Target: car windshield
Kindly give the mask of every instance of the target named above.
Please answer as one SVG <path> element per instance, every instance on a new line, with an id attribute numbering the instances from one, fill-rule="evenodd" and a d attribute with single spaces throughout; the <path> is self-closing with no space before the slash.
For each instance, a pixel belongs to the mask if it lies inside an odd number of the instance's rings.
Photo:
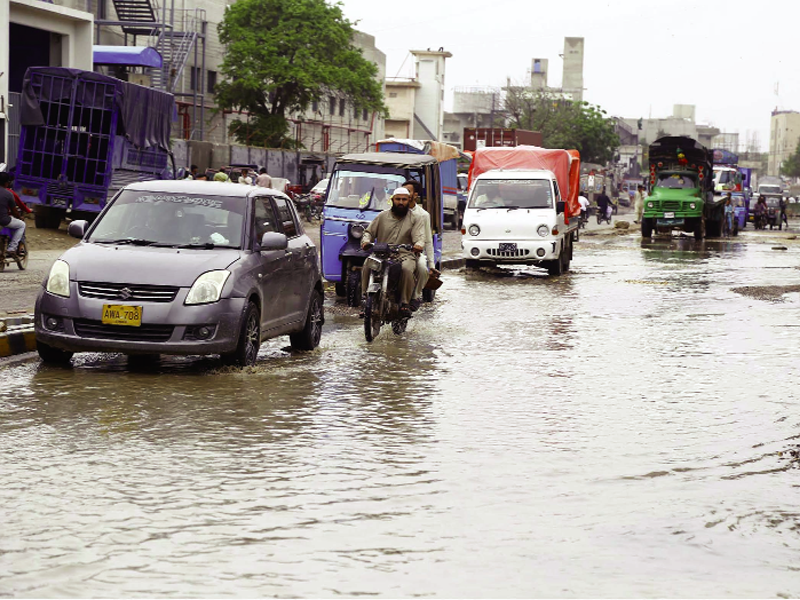
<path id="1" fill-rule="evenodd" d="M 88 241 L 98 243 L 128 243 L 141 245 L 201 247 L 214 247 L 218 246 L 240 248 L 242 244 L 246 200 L 241 197 L 213 196 L 208 195 L 124 190 L 96 224 Z"/>
<path id="2" fill-rule="evenodd" d="M 549 208 L 553 206 L 552 199 L 552 189 L 549 180 L 543 179 L 530 180 L 526 179 L 509 179 L 503 180 L 493 179 L 477 180 L 474 186 L 469 203 L 469 208 Z"/>
<path id="3" fill-rule="evenodd" d="M 390 207 L 392 194 L 395 189 L 402 186 L 406 179 L 403 174 L 382 173 L 361 171 L 337 170 L 333 175 L 329 193 L 325 205 L 362 210 L 372 210 L 381 211 Z"/>
<path id="4" fill-rule="evenodd" d="M 735 195 L 733 196 L 732 197 L 732 205 L 738 207 L 744 207 L 745 205 L 745 199 L 743 196 Z"/>
<path id="5" fill-rule="evenodd" d="M 759 194 L 782 194 L 782 187 L 775 185 L 760 185 L 759 188 Z"/>
<path id="6" fill-rule="evenodd" d="M 696 185 L 694 177 L 684 173 L 663 173 L 658 176 L 659 177 L 655 187 L 671 189 L 692 189 L 696 187 Z"/>

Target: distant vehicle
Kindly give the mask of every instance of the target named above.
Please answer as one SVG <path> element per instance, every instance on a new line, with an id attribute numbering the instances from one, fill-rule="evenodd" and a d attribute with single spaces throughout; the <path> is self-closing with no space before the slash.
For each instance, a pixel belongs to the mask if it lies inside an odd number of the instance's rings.
<path id="1" fill-rule="evenodd" d="M 55 261 L 35 303 L 35 332 L 39 355 L 45 362 L 66 363 L 76 351 L 117 352 L 128 354 L 220 355 L 225 364 L 253 365 L 262 340 L 288 334 L 292 347 L 309 351 L 319 344 L 323 320 L 323 290 L 316 247 L 304 232 L 289 197 L 275 190 L 223 183 L 184 180 L 137 183 L 122 189 L 92 226 L 81 220 L 70 223 L 69 234 L 83 240 Z"/>
<path id="2" fill-rule="evenodd" d="M 783 186 L 776 184 L 759 184 L 757 193 L 760 197 L 762 195 L 766 196 L 781 197 L 783 196 Z"/>
<path id="3" fill-rule="evenodd" d="M 170 131 L 175 105 L 173 95 L 89 71 L 58 67 L 30 67 L 26 73 L 23 87 L 21 129 L 14 188 L 24 202 L 33 208 L 36 228 L 57 228 L 68 212 L 73 219 L 93 219 L 121 187 L 137 181 L 173 179 L 176 171 L 170 148 Z"/>
<path id="4" fill-rule="evenodd" d="M 330 180 L 328 177 L 319 181 L 310 191 L 311 199 L 315 201 L 324 200 L 325 195 L 327 191 L 328 184 Z"/>

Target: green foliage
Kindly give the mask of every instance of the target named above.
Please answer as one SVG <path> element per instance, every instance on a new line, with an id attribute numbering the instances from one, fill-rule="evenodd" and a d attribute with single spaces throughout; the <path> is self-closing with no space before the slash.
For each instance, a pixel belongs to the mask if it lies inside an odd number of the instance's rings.
<path id="1" fill-rule="evenodd" d="M 513 127 L 541 132 L 543 136 L 543 146 L 551 148 L 579 149 L 582 162 L 604 164 L 611 160 L 620 144 L 619 138 L 615 131 L 615 123 L 602 108 L 583 102 L 577 102 L 556 98 L 544 92 L 519 87 L 507 89 L 505 108 Z"/>
<path id="2" fill-rule="evenodd" d="M 218 28 L 221 43 L 226 46 L 226 53 L 220 68 L 223 80 L 217 84 L 215 91 L 216 101 L 221 110 L 247 111 L 251 115 L 250 123 L 234 122 L 230 131 L 239 141 L 252 144 L 257 141 L 271 147 L 286 147 L 292 143 L 287 137 L 289 126 L 288 116 L 305 111 L 311 103 L 331 95 L 345 99 L 356 110 L 364 109 L 386 113 L 381 83 L 377 79 L 377 66 L 364 58 L 360 50 L 353 45 L 354 25 L 344 17 L 340 4 L 329 5 L 325 0 L 239 0 L 226 8 L 224 19 Z"/>
<path id="3" fill-rule="evenodd" d="M 800 177 L 800 141 L 797 146 L 795 152 L 784 160 L 780 167 L 780 174 L 791 177 Z"/>

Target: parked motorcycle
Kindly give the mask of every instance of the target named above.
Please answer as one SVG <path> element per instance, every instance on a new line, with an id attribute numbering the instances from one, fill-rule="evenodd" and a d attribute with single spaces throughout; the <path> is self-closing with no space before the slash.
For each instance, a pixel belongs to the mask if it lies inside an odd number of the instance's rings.
<path id="1" fill-rule="evenodd" d="M 18 268 L 22 270 L 26 269 L 28 262 L 28 249 L 26 241 L 24 237 L 19 243 L 16 256 L 9 255 L 6 250 L 13 234 L 13 230 L 6 228 L 0 228 L 0 272 L 5 270 L 6 266 L 10 266 L 12 263 L 16 263 Z"/>
<path id="2" fill-rule="evenodd" d="M 402 316 L 400 312 L 400 279 L 402 272 L 401 262 L 399 255 L 399 250 L 412 250 L 414 246 L 406 244 L 394 244 L 377 243 L 369 245 L 367 249 L 372 251 L 365 261 L 363 268 L 370 269 L 369 281 L 366 292 L 366 298 L 364 306 L 364 326 L 366 341 L 371 342 L 377 337 L 383 324 L 390 323 L 395 334 L 399 335 L 405 332 L 410 316 Z"/>

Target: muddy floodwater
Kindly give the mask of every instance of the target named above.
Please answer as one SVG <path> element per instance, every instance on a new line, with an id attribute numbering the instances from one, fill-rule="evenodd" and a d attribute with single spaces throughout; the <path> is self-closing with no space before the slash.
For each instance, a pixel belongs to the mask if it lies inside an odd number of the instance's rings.
<path id="1" fill-rule="evenodd" d="M 254 369 L 224 371 L 215 359 L 162 359 L 161 363 L 129 366 L 124 356 L 78 355 L 69 371 L 29 362 L 0 370 L 0 596 L 33 597 L 383 596 L 388 597 L 796 597 L 800 595 L 800 528 L 798 370 L 800 362 L 800 247 L 774 251 L 769 244 L 664 239 L 643 245 L 633 235 L 622 241 L 587 238 L 577 245 L 571 273 L 556 280 L 535 269 L 486 273 L 447 272 L 435 306 L 418 312 L 401 338 L 386 329 L 369 345 L 356 315 L 330 313 L 318 351 L 290 355 L 285 339 L 267 342 Z"/>

